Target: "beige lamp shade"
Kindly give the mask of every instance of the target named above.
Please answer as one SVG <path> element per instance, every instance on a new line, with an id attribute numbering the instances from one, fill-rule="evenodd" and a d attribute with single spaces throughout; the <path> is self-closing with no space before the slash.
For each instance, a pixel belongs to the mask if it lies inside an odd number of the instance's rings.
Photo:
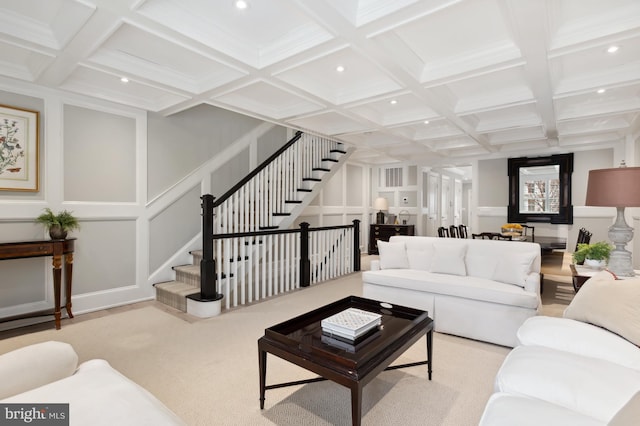
<path id="1" fill-rule="evenodd" d="M 380 211 L 384 210 L 388 210 L 388 203 L 387 199 L 382 197 L 379 197 L 375 199 L 374 204 L 374 209 Z"/>
<path id="2" fill-rule="evenodd" d="M 590 206 L 625 207 L 640 207 L 640 167 L 621 167 L 615 168 L 593 170 L 589 171 L 586 200 L 585 205 Z"/>

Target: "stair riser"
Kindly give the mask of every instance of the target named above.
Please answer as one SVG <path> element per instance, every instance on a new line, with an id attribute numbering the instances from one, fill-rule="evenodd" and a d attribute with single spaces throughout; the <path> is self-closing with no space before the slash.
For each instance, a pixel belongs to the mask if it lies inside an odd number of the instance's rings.
<path id="1" fill-rule="evenodd" d="M 176 270 L 176 281 L 183 282 L 199 290 L 200 286 L 200 274 L 191 272 Z"/>

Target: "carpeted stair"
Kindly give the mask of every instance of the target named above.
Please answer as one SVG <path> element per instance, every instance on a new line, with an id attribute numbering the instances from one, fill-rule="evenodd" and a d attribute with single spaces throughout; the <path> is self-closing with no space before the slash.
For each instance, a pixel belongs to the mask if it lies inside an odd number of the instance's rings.
<path id="1" fill-rule="evenodd" d="M 200 291 L 200 262 L 202 258 L 202 250 L 195 250 L 190 252 L 194 263 L 173 267 L 175 274 L 175 280 L 158 283 L 154 285 L 156 289 L 156 299 L 160 302 L 181 311 L 186 312 L 187 308 L 186 296 Z"/>

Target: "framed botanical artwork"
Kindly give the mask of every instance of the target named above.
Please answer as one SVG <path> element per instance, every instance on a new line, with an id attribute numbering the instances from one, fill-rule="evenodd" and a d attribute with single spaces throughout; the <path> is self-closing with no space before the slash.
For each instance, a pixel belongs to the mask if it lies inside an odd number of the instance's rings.
<path id="1" fill-rule="evenodd" d="M 39 187 L 39 112 L 13 107 L 0 105 L 0 190 L 11 191 L 26 191 L 37 192 Z"/>

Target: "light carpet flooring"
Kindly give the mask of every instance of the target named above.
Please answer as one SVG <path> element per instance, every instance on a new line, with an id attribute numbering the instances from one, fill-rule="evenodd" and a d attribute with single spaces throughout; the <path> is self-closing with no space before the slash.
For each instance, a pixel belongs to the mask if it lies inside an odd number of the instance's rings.
<path id="1" fill-rule="evenodd" d="M 216 318 L 198 319 L 175 311 L 156 302 L 147 302 L 63 321 L 63 328 L 58 331 L 50 329 L 7 337 L 0 334 L 0 353 L 33 343 L 49 340 L 65 341 L 73 345 L 82 362 L 94 358 L 104 358 L 121 372 L 153 393 L 189 425 L 350 425 L 350 398 L 348 389 L 331 382 L 320 382 L 266 391 L 265 410 L 259 410 L 259 393 L 257 339 L 263 335 L 265 328 L 350 294 L 361 295 L 361 273 L 354 274 L 225 313 Z M 509 348 L 436 333 L 434 337 L 433 381 L 426 380 L 426 365 L 384 372 L 364 388 L 362 425 L 476 425 L 493 388 L 493 379 Z M 546 272 L 543 314 L 553 315 L 565 308 L 571 299 L 563 293 L 571 288 L 562 259 Z M 268 354 L 267 384 L 313 377 L 311 373 Z M 422 339 L 398 359 L 398 363 L 421 361 L 426 357 L 425 343 Z M 363 270 L 369 259 L 364 255 Z"/>

